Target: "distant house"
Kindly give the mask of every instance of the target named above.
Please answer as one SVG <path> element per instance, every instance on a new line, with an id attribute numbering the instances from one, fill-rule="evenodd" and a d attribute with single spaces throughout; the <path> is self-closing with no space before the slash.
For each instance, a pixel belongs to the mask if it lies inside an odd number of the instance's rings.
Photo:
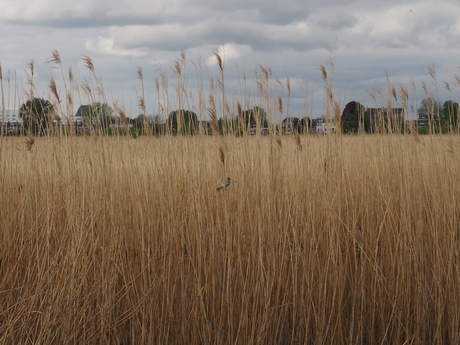
<path id="1" fill-rule="evenodd" d="M 255 123 L 251 123 L 249 129 L 249 134 L 252 135 L 256 135 L 257 133 L 257 124 Z M 269 133 L 269 128 L 267 127 L 261 127 L 259 133 L 262 135 L 268 135 Z"/>
<path id="2" fill-rule="evenodd" d="M 313 119 L 312 121 L 311 132 L 314 133 L 323 134 L 327 134 L 328 132 L 333 133 L 335 132 L 335 125 L 333 121 L 329 121 L 329 122 L 324 119 L 320 118 L 321 119 Z"/>
<path id="3" fill-rule="evenodd" d="M 429 120 L 428 115 L 424 115 L 420 114 L 418 119 L 416 120 L 417 128 L 421 128 L 425 127 L 428 128 L 429 126 Z"/>
<path id="4" fill-rule="evenodd" d="M 73 123 L 74 129 L 76 133 L 86 133 L 90 132 L 91 128 L 90 129 L 89 125 L 85 119 L 85 112 L 87 113 L 89 109 L 89 105 L 80 105 L 80 106 L 73 117 Z"/>
<path id="5" fill-rule="evenodd" d="M 9 109 L 11 110 L 5 110 L 4 112 L 0 111 L 0 121 L 2 125 L 2 131 L 3 135 L 15 135 L 20 134 L 23 129 L 22 123 L 22 119 L 19 115 L 19 110 L 15 110 Z"/>
<path id="6" fill-rule="evenodd" d="M 302 120 L 296 117 L 287 117 L 282 121 L 281 126 L 281 130 L 282 134 L 287 135 L 295 133 L 303 133 L 305 128 L 305 127 Z"/>

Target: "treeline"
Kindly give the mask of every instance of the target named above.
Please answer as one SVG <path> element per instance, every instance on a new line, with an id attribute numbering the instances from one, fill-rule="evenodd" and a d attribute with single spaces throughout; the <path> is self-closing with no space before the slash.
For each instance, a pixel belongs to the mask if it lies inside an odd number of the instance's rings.
<path id="1" fill-rule="evenodd" d="M 459 103 L 449 100 L 442 103 L 432 98 L 424 98 L 417 110 L 417 119 L 411 120 L 406 119 L 407 108 L 398 108 L 389 107 L 377 108 L 365 108 L 361 103 L 354 101 L 348 103 L 345 107 L 341 116 L 340 121 L 341 128 L 344 133 L 389 133 L 400 133 L 413 129 L 417 129 L 420 134 L 459 132 Z"/>
<path id="2" fill-rule="evenodd" d="M 198 116 L 194 111 L 183 109 L 171 111 L 165 120 L 157 117 L 150 118 L 143 114 L 134 119 L 127 117 L 121 109 L 116 108 L 116 116 L 114 109 L 106 103 L 97 102 L 87 105 L 81 106 L 75 116 L 64 118 L 58 115 L 60 111 L 47 100 L 42 98 L 35 98 L 23 104 L 19 110 L 19 122 L 11 123 L 3 121 L 3 134 L 18 135 L 52 135 L 57 133 L 96 134 L 111 135 L 115 134 L 136 136 L 149 135 L 194 135 L 231 134 L 242 135 L 249 132 L 255 133 L 262 129 L 279 132 L 281 128 L 269 123 L 266 112 L 263 108 L 256 106 L 250 109 L 242 110 L 239 106 L 237 115 L 230 117 L 218 118 L 215 113 L 209 112 L 210 120 L 200 121 Z M 343 133 L 403 133 L 407 131 L 417 130 L 421 134 L 459 132 L 459 104 L 451 100 L 442 103 L 431 98 L 424 98 L 417 110 L 418 119 L 407 121 L 407 109 L 390 107 L 376 108 L 365 108 L 361 103 L 354 101 L 348 103 L 341 114 L 336 114 L 334 121 Z M 311 120 L 307 116 L 301 120 L 303 128 L 311 128 Z"/>
<path id="3" fill-rule="evenodd" d="M 172 111 L 164 121 L 159 118 L 150 118 L 143 114 L 134 119 L 127 117 L 121 109 L 116 109 L 116 116 L 114 109 L 106 103 L 97 102 L 87 105 L 81 106 L 75 115 L 70 117 L 62 117 L 58 115 L 60 111 L 47 100 L 42 98 L 30 99 L 20 107 L 17 120 L 14 124 L 19 124 L 18 130 L 8 134 L 23 134 L 43 136 L 59 133 L 94 134 L 110 135 L 115 134 L 129 134 L 133 136 L 146 135 L 162 135 L 166 134 L 179 135 L 211 134 L 215 133 L 224 134 L 233 133 L 242 134 L 254 127 L 268 127 L 269 123 L 264 109 L 260 107 L 239 111 L 238 116 L 230 118 L 219 118 L 211 115 L 210 121 L 199 121 L 197 114 L 190 110 L 181 109 Z M 13 124 L 2 121 L 5 127 Z"/>

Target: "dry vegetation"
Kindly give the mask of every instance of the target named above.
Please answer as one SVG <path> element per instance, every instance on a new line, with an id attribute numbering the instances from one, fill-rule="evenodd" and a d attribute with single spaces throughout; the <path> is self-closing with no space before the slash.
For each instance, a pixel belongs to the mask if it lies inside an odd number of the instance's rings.
<path id="1" fill-rule="evenodd" d="M 102 136 L 92 132 L 90 136 L 0 137 L 0 344 L 441 344 L 460 344 L 459 236 L 460 222 L 460 138 L 456 135 L 366 135 L 220 136 L 154 136 L 150 134 L 136 139 L 126 136 Z M 184 51 L 173 69 L 177 95 L 169 95 L 168 74 L 163 69 L 155 82 L 159 107 L 167 115 L 173 98 L 178 100 L 178 108 L 190 107 L 209 117 L 216 134 L 220 115 L 240 114 L 255 104 L 246 90 L 246 73 L 242 72 L 242 99 L 234 99 L 226 94 L 224 67 L 218 54 L 219 77 L 210 79 L 210 92 L 205 91 L 201 64 L 197 64 L 199 84 L 197 97 L 188 97 Z M 89 56 L 83 58 L 92 78 L 78 86 L 71 69 L 65 74 L 58 51 L 53 51 L 50 61 L 61 71 L 64 94 L 60 95 L 55 79 L 50 78 L 50 91 L 60 119 L 70 118 L 81 92 L 91 102 L 105 99 L 102 83 Z M 258 105 L 266 108 L 269 119 L 289 113 L 291 80 L 273 81 L 270 68 L 257 67 Z M 319 70 L 325 80 L 326 118 L 339 122 L 341 106 L 334 100 L 331 77 L 332 59 Z M 398 87 L 406 114 L 414 111 L 415 88 Z M 388 98 L 388 108 L 398 101 L 396 88 L 388 87 L 388 94 L 371 92 L 372 100 Z M 136 69 L 141 85 L 139 108 L 146 112 L 143 70 Z M 31 62 L 28 97 L 34 96 L 33 66 Z M 218 193 L 215 189 L 227 177 L 232 177 L 230 186 Z M 113 107 L 124 123 L 127 117 L 120 102 Z"/>
<path id="2" fill-rule="evenodd" d="M 100 137 L 36 138 L 32 144 L 24 138 L 3 138 L 0 147 L 0 217 L 2 232 L 0 238 L 0 343 L 185 344 L 227 343 L 246 344 L 428 344 L 455 344 L 460 342 L 459 237 L 460 219 L 459 138 L 455 136 L 323 136 L 297 137 L 174 137 L 130 139 Z M 219 193 L 215 189 L 227 175 L 233 179 L 230 186 Z"/>

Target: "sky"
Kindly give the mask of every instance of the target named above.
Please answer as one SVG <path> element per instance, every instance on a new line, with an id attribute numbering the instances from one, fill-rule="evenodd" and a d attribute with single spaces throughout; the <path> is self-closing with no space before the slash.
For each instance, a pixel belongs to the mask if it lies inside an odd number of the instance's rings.
<path id="1" fill-rule="evenodd" d="M 407 117 L 416 116 L 413 110 L 427 94 L 441 101 L 452 99 L 458 102 L 460 94 L 460 2 L 456 0 L 284 0 L 242 0 L 224 1 L 202 0 L 66 0 L 1 0 L 0 23 L 0 62 L 2 70 L 3 108 L 15 108 L 28 97 L 31 61 L 34 67 L 33 79 L 34 95 L 58 104 L 49 87 L 50 78 L 54 78 L 61 102 L 57 105 L 64 111 L 92 101 L 81 85 L 89 85 L 93 95 L 97 94 L 96 79 L 102 82 L 105 100 L 131 117 L 136 117 L 145 110 L 139 106 L 139 98 L 143 97 L 147 114 L 165 114 L 183 105 L 199 113 L 199 117 L 206 120 L 210 94 L 215 96 L 219 114 L 235 114 L 237 101 L 244 107 L 263 106 L 276 120 L 288 116 L 318 118 L 326 113 L 326 91 L 320 65 L 326 68 L 328 81 L 332 87 L 334 100 L 343 108 L 349 101 L 359 101 L 366 107 L 386 106 L 390 98 L 396 106 L 402 106 L 401 97 L 391 98 L 389 89 L 394 88 L 398 95 L 402 85 L 408 91 L 411 110 Z M 219 54 L 223 61 L 227 108 L 221 107 L 224 98 L 219 88 L 221 75 L 214 53 Z M 268 94 L 262 94 L 258 86 L 264 71 L 270 71 L 267 85 Z M 62 68 L 52 60 L 52 51 L 59 52 Z M 86 65 L 84 57 L 91 57 L 96 77 Z M 75 84 L 70 88 L 68 71 L 72 71 Z M 67 101 L 66 92 L 72 95 L 72 105 Z M 177 63 L 180 67 L 181 77 L 176 74 Z M 143 76 L 143 83 L 139 77 L 139 68 Z M 282 98 L 282 109 L 277 101 Z"/>

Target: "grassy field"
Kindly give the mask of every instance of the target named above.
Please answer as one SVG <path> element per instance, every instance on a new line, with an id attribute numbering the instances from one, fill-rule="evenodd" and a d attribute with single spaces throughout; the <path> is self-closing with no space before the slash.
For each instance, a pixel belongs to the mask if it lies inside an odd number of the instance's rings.
<path id="1" fill-rule="evenodd" d="M 460 138 L 456 136 L 309 136 L 293 137 L 144 137 L 139 139 L 98 137 L 38 138 L 26 145 L 25 138 L 1 138 L 0 148 L 0 344 L 84 344 L 455 344 L 460 342 L 459 236 L 460 222 Z M 231 177 L 231 185 L 219 193 L 215 189 L 227 177 Z"/>

